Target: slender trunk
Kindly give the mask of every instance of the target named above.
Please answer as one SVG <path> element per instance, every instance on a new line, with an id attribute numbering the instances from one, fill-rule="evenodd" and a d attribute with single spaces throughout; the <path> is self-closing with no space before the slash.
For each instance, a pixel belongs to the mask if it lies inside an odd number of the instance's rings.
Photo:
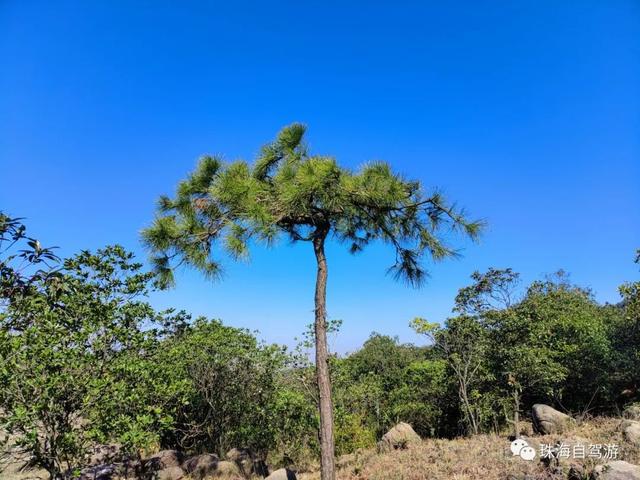
<path id="1" fill-rule="evenodd" d="M 519 439 L 520 435 L 519 422 L 520 398 L 520 392 L 516 388 L 513 393 L 514 407 L 514 417 L 513 421 L 514 431 L 514 437 Z"/>
<path id="2" fill-rule="evenodd" d="M 460 380 L 459 396 L 462 403 L 465 411 L 465 415 L 467 422 L 472 434 L 477 435 L 479 431 L 478 425 L 470 402 L 468 396 L 468 391 L 466 383 L 462 380 Z"/>
<path id="3" fill-rule="evenodd" d="M 326 233 L 317 235 L 313 242 L 314 250 L 317 262 L 317 272 L 315 296 L 315 331 L 316 353 L 316 372 L 319 397 L 320 431 L 321 463 L 321 480 L 335 480 L 334 440 L 333 427 L 333 408 L 331 396 L 331 387 L 329 371 L 329 358 L 327 342 L 326 307 L 326 288 L 328 272 L 324 248 Z"/>

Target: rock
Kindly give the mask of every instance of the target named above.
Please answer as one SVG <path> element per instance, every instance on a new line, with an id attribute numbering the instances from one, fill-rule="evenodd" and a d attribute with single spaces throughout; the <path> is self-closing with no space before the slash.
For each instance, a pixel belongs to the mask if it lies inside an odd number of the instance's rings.
<path id="1" fill-rule="evenodd" d="M 147 472 L 154 472 L 170 468 L 171 467 L 179 467 L 183 460 L 183 455 L 179 452 L 175 450 L 162 450 L 142 461 L 142 467 Z"/>
<path id="2" fill-rule="evenodd" d="M 233 448 L 226 453 L 225 458 L 230 461 L 237 462 L 248 460 L 253 458 L 253 455 L 250 449 L 242 448 Z"/>
<path id="3" fill-rule="evenodd" d="M 254 457 L 253 453 L 250 449 L 244 448 L 233 448 L 226 453 L 225 458 L 230 461 L 237 465 L 244 475 L 248 477 L 253 473 L 253 467 Z"/>
<path id="4" fill-rule="evenodd" d="M 604 480 L 640 480 L 640 467 L 637 466 L 624 461 L 613 461 L 606 464 L 596 466 L 591 475 L 591 479 Z"/>
<path id="5" fill-rule="evenodd" d="M 218 462 L 215 472 L 212 476 L 214 478 L 219 478 L 239 480 L 243 480 L 244 476 L 239 466 L 234 462 L 226 460 Z"/>
<path id="6" fill-rule="evenodd" d="M 180 480 L 184 478 L 186 474 L 179 466 L 174 466 L 158 471 L 156 476 L 157 480 Z"/>
<path id="7" fill-rule="evenodd" d="M 226 453 L 225 458 L 230 461 L 234 462 L 239 467 L 241 471 L 246 477 L 250 477 L 252 474 L 264 477 L 268 476 L 269 474 L 268 468 L 265 461 L 256 455 L 254 453 L 251 449 L 243 448 L 233 448 Z"/>
<path id="8" fill-rule="evenodd" d="M 389 451 L 397 449 L 403 449 L 408 448 L 412 445 L 420 443 L 421 439 L 409 424 L 401 422 L 388 431 L 382 438 L 378 445 L 378 449 L 381 451 Z"/>
<path id="9" fill-rule="evenodd" d="M 113 463 L 121 459 L 121 446 L 117 444 L 108 444 L 104 445 L 97 445 L 92 449 L 87 462 L 87 466 L 95 466 Z"/>
<path id="10" fill-rule="evenodd" d="M 640 403 L 634 403 L 630 405 L 629 405 L 624 409 L 623 413 L 623 417 L 627 419 L 633 420 L 640 421 Z"/>
<path id="11" fill-rule="evenodd" d="M 585 469 L 583 465 L 577 464 L 572 464 L 569 469 L 567 480 L 583 480 L 585 477 Z"/>
<path id="12" fill-rule="evenodd" d="M 117 466 L 113 464 L 104 464 L 106 465 L 101 465 L 89 467 L 81 470 L 78 480 L 113 480 L 117 473 Z"/>
<path id="13" fill-rule="evenodd" d="M 265 480 L 298 480 L 294 472 L 286 468 L 282 468 L 273 472 L 272 474 L 268 476 Z"/>
<path id="14" fill-rule="evenodd" d="M 212 454 L 203 454 L 190 458 L 182 464 L 182 469 L 189 474 L 196 480 L 202 480 L 207 476 L 212 474 L 216 471 L 219 460 L 217 456 Z"/>
<path id="15" fill-rule="evenodd" d="M 636 421 L 626 420 L 622 422 L 620 429 L 623 433 L 625 440 L 634 445 L 640 446 L 640 422 Z"/>
<path id="16" fill-rule="evenodd" d="M 571 417 L 547 405 L 541 404 L 535 404 L 532 409 L 532 418 L 534 431 L 539 434 L 544 434 L 542 435 L 561 433 L 567 429 L 571 421 Z"/>

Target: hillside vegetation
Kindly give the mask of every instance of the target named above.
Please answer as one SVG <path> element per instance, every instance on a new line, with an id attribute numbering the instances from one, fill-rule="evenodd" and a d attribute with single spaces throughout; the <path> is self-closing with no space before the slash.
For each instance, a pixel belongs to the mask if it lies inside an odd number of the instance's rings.
<path id="1" fill-rule="evenodd" d="M 342 458 L 339 462 L 339 480 L 383 480 L 387 479 L 402 480 L 485 480 L 490 479 L 533 480 L 568 479 L 571 472 L 580 473 L 575 479 L 589 478 L 596 466 L 605 464 L 610 460 L 605 458 L 575 459 L 563 459 L 557 462 L 545 462 L 537 458 L 533 461 L 525 461 L 510 451 L 510 441 L 506 435 L 490 434 L 481 434 L 473 437 L 452 439 L 426 439 L 405 449 L 380 454 L 373 450 L 364 450 Z M 620 447 L 618 459 L 636 465 L 640 464 L 640 446 L 628 442 L 619 430 L 621 419 L 604 417 L 583 422 L 562 434 L 527 436 L 530 445 L 546 444 L 553 445 L 562 442 L 571 444 L 577 441 L 581 444 L 614 444 Z M 315 480 L 319 478 L 318 472 L 299 475 L 301 480 Z"/>
<path id="2" fill-rule="evenodd" d="M 215 319 L 193 318 L 181 310 L 155 311 L 146 300 L 156 280 L 119 245 L 62 259 L 27 235 L 21 221 L 2 215 L 0 219 L 0 420 L 6 441 L 3 448 L 54 478 L 77 476 L 89 464 L 97 445 L 116 445 L 120 460 L 140 461 L 158 451 L 172 449 L 189 456 L 207 453 L 223 459 L 232 448 L 248 449 L 254 461 L 266 462 L 270 468 L 287 467 L 311 478 L 319 457 L 317 395 L 314 364 L 308 358 L 314 335 L 309 331 L 295 350 L 263 343 L 247 330 L 230 327 Z M 545 403 L 573 416 L 578 423 L 573 434 L 602 443 L 620 441 L 624 458 L 637 463 L 637 449 L 623 442 L 614 418 L 629 404 L 639 399 L 640 367 L 640 282 L 621 285 L 621 301 L 614 305 L 600 305 L 589 290 L 572 284 L 563 273 L 522 286 L 517 273 L 507 268 L 475 273 L 468 285 L 460 289 L 451 318 L 439 326 L 419 317 L 411 325 L 425 337 L 422 345 L 402 344 L 395 338 L 373 333 L 360 349 L 349 355 L 331 357 L 337 456 L 341 458 L 340 478 L 499 478 L 506 473 L 546 474 L 540 465 L 509 457 L 507 435 L 520 434 L 533 404 Z M 424 440 L 419 445 L 378 455 L 374 450 L 382 435 L 399 422 L 408 422 Z M 340 329 L 339 321 L 330 321 L 329 330 Z"/>

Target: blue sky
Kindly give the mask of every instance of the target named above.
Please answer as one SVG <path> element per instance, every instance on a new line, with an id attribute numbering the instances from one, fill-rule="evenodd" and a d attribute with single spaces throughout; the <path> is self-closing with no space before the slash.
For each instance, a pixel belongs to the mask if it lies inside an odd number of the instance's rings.
<path id="1" fill-rule="evenodd" d="M 5 0 L 0 5 L 0 210 L 28 218 L 29 230 L 46 244 L 60 245 L 62 255 L 117 242 L 142 255 L 138 231 L 152 220 L 157 195 L 170 192 L 203 153 L 221 153 L 229 159 L 250 159 L 282 126 L 297 120 L 307 124 L 312 151 L 336 156 L 343 164 L 354 168 L 368 160 L 384 159 L 405 175 L 437 187 L 490 225 L 479 245 L 462 243 L 464 258 L 432 266 L 430 283 L 416 291 L 384 275 L 393 254 L 377 246 L 354 258 L 335 245 L 330 245 L 329 315 L 345 322 L 333 348 L 352 351 L 374 330 L 416 342 L 407 322 L 417 315 L 440 321 L 449 314 L 455 294 L 475 269 L 511 266 L 529 281 L 564 267 L 576 282 L 594 288 L 600 301 L 618 301 L 617 285 L 639 277 L 631 258 L 640 241 L 640 8 L 636 1 L 402 2 L 285 2 L 107 1 L 85 2 Z M 225 281 L 213 285 L 194 272 L 180 272 L 177 289 L 152 295 L 157 307 L 174 306 L 260 331 L 264 339 L 290 344 L 312 319 L 314 262 L 310 246 L 281 244 L 272 250 L 255 249 L 250 264 L 228 264 Z"/>

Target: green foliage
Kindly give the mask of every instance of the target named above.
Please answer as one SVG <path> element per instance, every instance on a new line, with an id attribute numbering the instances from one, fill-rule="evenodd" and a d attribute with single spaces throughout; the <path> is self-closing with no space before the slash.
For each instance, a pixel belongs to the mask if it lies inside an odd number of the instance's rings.
<path id="1" fill-rule="evenodd" d="M 340 364 L 342 368 L 341 375 L 334 374 L 338 390 L 344 384 L 344 395 L 336 393 L 336 404 L 350 405 L 352 409 L 356 408 L 370 418 L 369 425 L 378 436 L 384 433 L 399 417 L 394 413 L 391 398 L 392 392 L 403 385 L 405 371 L 412 363 L 425 359 L 425 354 L 424 350 L 411 345 L 400 344 L 397 338 L 372 333 L 361 349 L 351 355 Z"/>
<path id="2" fill-rule="evenodd" d="M 251 242 L 271 243 L 283 236 L 293 241 L 310 241 L 315 236 L 330 233 L 339 241 L 347 244 L 354 254 L 372 242 L 378 240 L 393 246 L 397 261 L 389 268 L 393 274 L 419 285 L 426 273 L 421 262 L 426 254 L 436 261 L 456 254 L 445 242 L 443 231 L 457 231 L 476 239 L 483 223 L 467 220 L 463 212 L 448 205 L 439 193 L 425 194 L 418 182 L 406 180 L 394 173 L 387 164 L 380 162 L 368 164 L 356 173 L 339 166 L 334 158 L 309 154 L 303 140 L 306 127 L 295 123 L 280 132 L 274 142 L 265 146 L 253 165 L 242 161 L 226 164 L 218 157 L 203 157 L 194 172 L 179 184 L 175 198 L 161 197 L 155 223 L 143 232 L 143 240 L 153 254 L 153 262 L 164 286 L 171 285 L 173 267 L 180 264 L 191 265 L 212 278 L 219 276 L 222 268 L 214 253 L 223 250 L 233 258 L 247 258 Z"/>
<path id="3" fill-rule="evenodd" d="M 629 396 L 638 398 L 640 385 L 640 281 L 624 283 L 620 288 L 622 299 L 621 304 L 609 309 L 613 318 L 612 322 L 613 326 L 612 341 L 614 347 L 613 354 L 614 358 L 613 362 L 614 366 L 611 372 L 612 382 L 616 389 L 616 393 L 624 399 L 629 400 Z M 640 265 L 640 249 L 636 255 L 635 263 Z"/>
<path id="4" fill-rule="evenodd" d="M 486 355 L 488 348 L 488 335 L 485 327 L 473 317 L 463 315 L 447 319 L 444 329 L 421 318 L 414 319 L 411 323 L 412 328 L 418 333 L 426 335 L 444 358 L 448 367 L 448 371 L 455 380 L 457 384 L 458 397 L 466 432 L 477 434 L 485 420 L 481 406 L 483 396 L 479 394 L 480 385 L 492 377 L 486 368 Z"/>
<path id="5" fill-rule="evenodd" d="M 213 278 L 220 276 L 220 262 L 214 253 L 221 250 L 234 259 L 248 258 L 250 243 L 271 244 L 283 236 L 293 242 L 312 242 L 317 265 L 315 305 L 316 359 L 321 453 L 324 478 L 334 478 L 334 426 L 326 332 L 326 302 L 327 268 L 325 244 L 328 237 L 349 246 L 350 253 L 357 253 L 375 240 L 390 245 L 395 250 L 395 262 L 387 271 L 417 287 L 426 277 L 423 261 L 426 257 L 436 261 L 457 255 L 446 243 L 447 232 L 457 232 L 476 240 L 483 223 L 468 220 L 464 212 L 448 204 L 438 192 L 426 194 L 418 181 L 407 181 L 382 162 L 370 163 L 356 173 L 341 167 L 333 157 L 310 155 L 303 140 L 306 128 L 300 124 L 293 124 L 281 130 L 273 142 L 263 148 L 253 165 L 241 161 L 225 164 L 218 158 L 204 157 L 191 175 L 180 183 L 174 198 L 162 197 L 154 224 L 143 231 L 143 241 L 151 252 L 160 285 L 166 287 L 173 283 L 173 270 L 176 265 L 186 264 Z"/>
<path id="6" fill-rule="evenodd" d="M 277 390 L 270 412 L 271 416 L 270 422 L 271 432 L 273 439 L 273 447 L 271 453 L 271 461 L 277 465 L 303 465 L 311 462 L 318 456 L 319 448 L 317 435 L 318 425 L 318 414 L 315 402 L 311 402 L 305 392 L 291 387 L 282 383 Z"/>
<path id="7" fill-rule="evenodd" d="M 3 393 L 0 397 L 0 420 L 4 429 L 17 437 L 19 445 L 33 455 L 35 463 L 47 469 L 53 477 L 77 464 L 85 453 L 91 441 L 100 436 L 100 428 L 87 420 L 92 418 L 96 412 L 105 409 L 112 411 L 114 416 L 126 416 L 128 421 L 117 424 L 122 428 L 109 432 L 111 436 L 124 440 L 128 436 L 136 440 L 124 443 L 132 448 L 142 446 L 153 438 L 162 419 L 144 406 L 138 405 L 135 416 L 128 415 L 126 396 L 117 394 L 130 388 L 119 372 L 122 359 L 134 352 L 143 352 L 148 344 L 150 334 L 142 329 L 142 325 L 153 325 L 157 319 L 155 312 L 137 297 L 145 295 L 150 275 L 139 272 L 140 265 L 132 262 L 132 255 L 115 245 L 93 253 L 85 251 L 65 261 L 57 276 L 42 275 L 32 280 L 29 290 L 13 296 L 0 316 L 0 383 Z"/>
<path id="8" fill-rule="evenodd" d="M 164 367 L 163 378 L 158 382 L 170 391 L 180 391 L 182 395 L 181 401 L 174 408 L 175 429 L 165 441 L 191 451 L 201 450 L 222 455 L 231 448 L 241 446 L 265 452 L 274 444 L 268 427 L 272 418 L 271 408 L 276 401 L 276 387 L 279 373 L 284 366 L 285 354 L 281 347 L 261 345 L 250 332 L 222 325 L 220 321 L 210 321 L 201 318 L 175 336 L 167 339 L 160 346 L 154 362 Z"/>
<path id="9" fill-rule="evenodd" d="M 95 443 L 117 442 L 129 453 L 175 447 L 191 453 L 210 452 L 221 454 L 233 447 L 248 447 L 268 458 L 272 465 L 312 465 L 320 452 L 315 368 L 308 356 L 316 338 L 310 327 L 294 354 L 279 346 L 260 343 L 253 332 L 223 325 L 220 321 L 200 318 L 193 321 L 184 311 L 155 312 L 145 300 L 154 278 L 123 247 L 113 246 L 93 252 L 84 251 L 59 263 L 55 255 L 28 236 L 21 221 L 0 215 L 0 426 L 55 479 L 82 465 L 84 456 Z M 622 404 L 638 399 L 640 363 L 640 281 L 621 285 L 622 302 L 617 305 L 598 305 L 590 291 L 571 284 L 563 273 L 534 283 L 519 291 L 519 275 L 510 269 L 492 269 L 472 274 L 472 284 L 461 289 L 456 298 L 455 314 L 442 325 L 417 318 L 410 325 L 431 342 L 425 347 L 399 343 L 399 339 L 375 333 L 353 355 L 330 357 L 329 367 L 333 385 L 336 450 L 339 455 L 371 447 L 392 424 L 406 420 L 423 436 L 448 436 L 499 429 L 540 400 L 573 413 L 612 413 Z M 294 127 L 265 149 L 251 172 L 252 182 L 268 182 L 280 175 L 301 175 L 298 169 L 313 169 L 312 177 L 333 183 L 334 164 L 311 160 L 301 140 L 303 129 Z M 188 197 L 211 188 L 213 179 L 236 168 L 234 175 L 247 175 L 242 163 L 230 167 L 209 158 L 179 190 Z M 240 224 L 227 242 L 242 257 Z M 301 176 L 300 191 L 313 191 L 314 183 Z M 386 183 L 385 177 L 368 171 L 369 181 Z M 336 333 L 342 322 L 333 319 L 325 327 Z M 174 200 L 163 199 L 164 211 L 176 209 Z M 181 239 L 183 225 L 172 232 Z M 165 225 L 170 232 L 175 218 Z"/>
<path id="10" fill-rule="evenodd" d="M 433 360 L 423 360 L 413 362 L 403 370 L 401 385 L 390 393 L 391 415 L 395 423 L 403 421 L 411 424 L 418 434 L 425 437 L 429 436 L 433 437 L 451 434 L 447 419 L 448 409 L 453 400 L 451 379 L 448 374 L 447 363 L 442 358 Z"/>
<path id="11" fill-rule="evenodd" d="M 589 292 L 572 285 L 562 276 L 541 282 L 534 282 L 528 289 L 523 299 L 511 308 L 486 314 L 486 322 L 491 327 L 495 368 L 505 382 L 513 389 L 526 391 L 529 396 L 551 398 L 565 409 L 583 411 L 594 400 L 603 400 L 602 393 L 607 390 L 608 379 L 611 366 L 611 345 L 608 310 L 596 304 Z"/>
<path id="12" fill-rule="evenodd" d="M 335 419 L 336 425 L 336 454 L 341 455 L 354 452 L 359 449 L 370 448 L 376 445 L 376 435 L 375 431 L 369 428 L 367 415 L 359 412 L 353 413 L 344 409 L 336 409 Z"/>
<path id="13" fill-rule="evenodd" d="M 514 291 L 519 282 L 519 274 L 515 272 L 510 268 L 504 269 L 498 269 L 491 267 L 485 273 L 475 272 L 470 276 L 474 282 L 472 285 L 461 288 L 456 296 L 454 311 L 471 315 L 480 315 L 487 312 L 504 308 L 509 308 L 515 301 Z"/>
<path id="14" fill-rule="evenodd" d="M 39 241 L 26 235 L 27 230 L 21 218 L 12 218 L 0 211 L 0 298 L 2 302 L 8 302 L 15 298 L 30 294 L 36 283 L 56 274 L 53 268 L 60 260 L 53 252 L 54 248 L 44 248 Z"/>

